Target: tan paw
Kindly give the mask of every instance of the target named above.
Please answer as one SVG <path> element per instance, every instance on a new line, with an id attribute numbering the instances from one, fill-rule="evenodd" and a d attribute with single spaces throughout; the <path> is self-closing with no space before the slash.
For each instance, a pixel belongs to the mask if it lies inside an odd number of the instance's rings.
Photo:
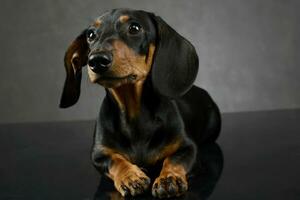
<path id="1" fill-rule="evenodd" d="M 114 184 L 116 189 L 120 192 L 122 196 L 135 196 L 143 193 L 149 188 L 150 182 L 151 182 L 149 177 L 147 177 L 145 173 L 136 166 L 134 164 L 133 167 L 132 167 L 122 174 L 114 179 Z"/>

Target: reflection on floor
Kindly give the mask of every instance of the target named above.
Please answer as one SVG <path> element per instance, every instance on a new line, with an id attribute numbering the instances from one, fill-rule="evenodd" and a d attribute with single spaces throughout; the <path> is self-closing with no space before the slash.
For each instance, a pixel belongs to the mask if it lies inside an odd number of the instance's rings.
<path id="1" fill-rule="evenodd" d="M 189 180 L 189 190 L 186 195 L 179 199 L 195 199 L 200 200 L 204 199 L 215 200 L 225 199 L 236 200 L 264 200 L 268 199 L 277 200 L 289 200 L 300 199 L 300 157 L 300 109 L 293 110 L 252 112 L 223 114 L 223 120 L 222 131 L 217 141 L 218 144 L 209 144 L 201 147 L 197 164 Z M 94 121 L 78 121 L 72 122 L 21 123 L 17 124 L 0 124 L 0 199 L 15 200 L 63 200 L 122 199 L 115 190 L 111 182 L 100 178 L 99 174 L 92 165 L 90 158 Z M 136 199 L 153 199 L 149 193 Z M 223 165 L 223 154 L 224 156 L 224 168 Z"/>

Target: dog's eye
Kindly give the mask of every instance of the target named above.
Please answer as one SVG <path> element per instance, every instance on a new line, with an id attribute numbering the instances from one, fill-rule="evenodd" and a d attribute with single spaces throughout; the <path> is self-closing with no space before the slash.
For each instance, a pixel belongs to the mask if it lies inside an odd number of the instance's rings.
<path id="1" fill-rule="evenodd" d="M 138 34 L 140 31 L 142 27 L 141 28 L 140 24 L 133 22 L 135 23 L 130 24 L 129 29 L 128 27 L 128 32 L 133 35 Z"/>
<path id="2" fill-rule="evenodd" d="M 89 31 L 88 29 L 86 35 L 87 33 L 87 38 L 89 41 L 93 41 L 96 37 L 96 34 L 94 30 L 93 29 L 89 29 Z"/>

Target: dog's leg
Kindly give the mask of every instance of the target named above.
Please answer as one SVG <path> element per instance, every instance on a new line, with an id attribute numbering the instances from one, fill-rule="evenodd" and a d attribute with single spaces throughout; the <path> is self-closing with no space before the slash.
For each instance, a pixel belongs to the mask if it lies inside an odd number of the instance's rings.
<path id="1" fill-rule="evenodd" d="M 180 147 L 177 152 L 170 156 L 164 159 L 162 169 L 160 173 L 159 177 L 157 177 L 153 184 L 152 189 L 152 195 L 159 198 L 163 198 L 170 197 L 179 196 L 186 192 L 188 188 L 187 174 L 192 167 L 195 161 L 196 151 L 195 145 L 193 143 Z"/>
<path id="2" fill-rule="evenodd" d="M 133 164 L 128 161 L 122 156 L 119 154 L 113 154 L 111 157 L 112 161 L 111 165 L 108 171 L 109 171 L 108 175 L 114 182 L 115 188 L 123 195 L 121 196 L 126 196 L 130 194 L 133 196 L 143 193 L 148 187 L 150 183 L 150 180 L 142 170 L 137 166 Z"/>
<path id="3" fill-rule="evenodd" d="M 94 166 L 101 172 L 107 175 L 111 179 L 113 180 L 115 188 L 120 192 L 122 196 L 126 196 L 130 195 L 134 196 L 142 193 L 147 190 L 150 184 L 150 178 L 137 166 L 128 161 L 125 157 L 118 153 L 112 152 L 107 153 L 107 148 L 105 152 L 99 153 L 101 152 L 97 151 L 96 155 L 94 150 L 93 162 L 94 160 Z"/>

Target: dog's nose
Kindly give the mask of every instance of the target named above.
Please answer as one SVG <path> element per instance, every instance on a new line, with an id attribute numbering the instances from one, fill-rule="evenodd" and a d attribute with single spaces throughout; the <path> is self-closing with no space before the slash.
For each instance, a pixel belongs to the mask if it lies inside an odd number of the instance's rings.
<path id="1" fill-rule="evenodd" d="M 111 65 L 112 61 L 112 57 L 111 53 L 107 52 L 98 52 L 100 53 L 95 53 L 89 56 L 88 63 L 88 64 L 92 71 L 94 71 L 96 73 L 102 73 L 108 70 L 108 69 Z"/>

